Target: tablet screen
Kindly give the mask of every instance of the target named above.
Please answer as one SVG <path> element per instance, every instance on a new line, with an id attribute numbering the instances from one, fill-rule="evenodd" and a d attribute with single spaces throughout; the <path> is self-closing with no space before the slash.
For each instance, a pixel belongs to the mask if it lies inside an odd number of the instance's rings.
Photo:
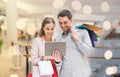
<path id="1" fill-rule="evenodd" d="M 45 45 L 45 56 L 51 56 L 54 49 L 58 49 L 59 50 L 61 55 L 65 55 L 66 51 L 66 42 L 46 42 Z"/>

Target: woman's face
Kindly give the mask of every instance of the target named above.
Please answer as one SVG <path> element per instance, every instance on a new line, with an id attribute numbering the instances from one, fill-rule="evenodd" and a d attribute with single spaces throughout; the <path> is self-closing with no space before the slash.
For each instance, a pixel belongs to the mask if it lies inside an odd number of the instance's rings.
<path id="1" fill-rule="evenodd" d="M 45 33 L 45 37 L 46 36 L 50 38 L 52 38 L 52 37 L 54 33 L 55 24 L 51 23 L 48 24 L 47 23 L 43 29 Z"/>

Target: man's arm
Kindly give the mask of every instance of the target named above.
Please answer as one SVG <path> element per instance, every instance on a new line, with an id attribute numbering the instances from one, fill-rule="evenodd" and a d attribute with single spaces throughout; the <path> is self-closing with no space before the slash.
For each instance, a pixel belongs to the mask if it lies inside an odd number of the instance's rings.
<path id="1" fill-rule="evenodd" d="M 93 49 L 90 39 L 89 35 L 87 31 L 88 30 L 80 30 L 79 32 L 78 30 L 77 37 L 78 35 L 78 40 L 75 41 L 75 43 L 79 51 L 83 53 L 83 54 L 87 56 L 91 54 L 93 50 Z"/>

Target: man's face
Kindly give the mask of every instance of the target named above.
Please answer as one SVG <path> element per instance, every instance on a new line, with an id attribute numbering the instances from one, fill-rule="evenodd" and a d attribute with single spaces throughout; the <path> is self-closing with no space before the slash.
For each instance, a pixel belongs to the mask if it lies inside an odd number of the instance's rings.
<path id="1" fill-rule="evenodd" d="M 67 16 L 63 16 L 65 17 L 58 17 L 59 22 L 60 26 L 63 31 L 64 32 L 69 30 L 70 28 L 71 30 L 72 24 L 72 20 L 70 18 L 69 20 Z"/>

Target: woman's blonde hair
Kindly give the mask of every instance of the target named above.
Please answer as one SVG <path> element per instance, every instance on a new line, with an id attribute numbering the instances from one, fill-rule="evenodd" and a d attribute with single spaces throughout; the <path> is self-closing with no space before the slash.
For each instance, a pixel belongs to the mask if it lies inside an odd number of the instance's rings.
<path id="1" fill-rule="evenodd" d="M 43 20 L 42 24 L 39 34 L 40 37 L 45 35 L 45 33 L 43 29 L 44 28 L 46 24 L 50 24 L 51 23 L 55 24 L 54 18 L 52 17 L 47 17 Z"/>

